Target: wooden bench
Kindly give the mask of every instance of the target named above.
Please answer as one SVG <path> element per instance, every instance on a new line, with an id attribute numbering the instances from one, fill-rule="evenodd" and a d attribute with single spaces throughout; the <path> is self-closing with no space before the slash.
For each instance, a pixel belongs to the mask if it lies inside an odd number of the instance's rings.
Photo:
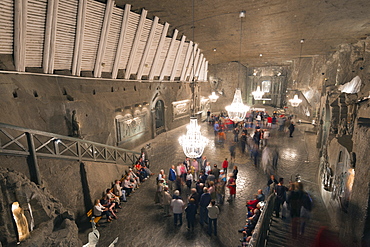
<path id="1" fill-rule="evenodd" d="M 87 217 L 91 218 L 90 222 L 92 222 L 92 220 L 93 220 L 96 225 L 100 220 L 102 217 L 103 216 L 99 216 L 95 217 L 92 219 L 93 214 L 92 215 L 93 211 L 91 208 L 86 214 L 87 214 Z"/>

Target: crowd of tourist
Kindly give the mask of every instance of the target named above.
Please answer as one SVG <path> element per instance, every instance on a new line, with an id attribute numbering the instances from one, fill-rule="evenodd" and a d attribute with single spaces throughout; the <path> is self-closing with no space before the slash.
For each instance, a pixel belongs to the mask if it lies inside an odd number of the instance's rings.
<path id="1" fill-rule="evenodd" d="M 183 212 L 187 222 L 187 230 L 194 231 L 195 222 L 198 218 L 200 226 L 208 225 L 207 230 L 208 234 L 217 236 L 217 219 L 220 212 L 220 205 L 224 204 L 226 194 L 230 195 L 226 199 L 230 202 L 235 200 L 236 188 L 236 182 L 238 171 L 237 166 L 230 167 L 226 157 L 219 169 L 217 163 L 212 166 L 205 155 L 200 159 L 194 159 L 186 158 L 183 162 L 179 162 L 177 166 L 172 165 L 167 174 L 162 170 L 159 171 L 157 178 L 157 187 L 154 198 L 154 202 L 163 207 L 163 213 L 164 217 L 174 216 L 174 226 L 179 228 L 183 223 Z M 229 189 L 229 193 L 225 192 Z"/>

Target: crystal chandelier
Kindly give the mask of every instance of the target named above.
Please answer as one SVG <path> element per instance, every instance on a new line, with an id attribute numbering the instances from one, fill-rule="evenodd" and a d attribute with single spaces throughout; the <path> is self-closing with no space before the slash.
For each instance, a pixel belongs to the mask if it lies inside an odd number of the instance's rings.
<path id="1" fill-rule="evenodd" d="M 216 92 L 211 92 L 213 93 L 209 96 L 207 97 L 211 100 L 209 101 L 213 103 L 216 102 L 218 100 L 219 96 L 214 93 Z"/>
<path id="2" fill-rule="evenodd" d="M 298 107 L 299 105 L 302 101 L 302 100 L 298 98 L 298 95 L 294 95 L 294 98 L 289 100 L 289 101 L 293 107 Z"/>
<path id="3" fill-rule="evenodd" d="M 191 116 L 190 123 L 187 127 L 187 131 L 186 135 L 182 135 L 179 139 L 179 142 L 182 147 L 186 157 L 192 158 L 196 158 L 200 157 L 203 153 L 204 149 L 208 142 L 208 139 L 201 135 L 200 128 L 200 127 L 197 123 L 197 118 Z"/>
<path id="4" fill-rule="evenodd" d="M 249 106 L 243 104 L 241 93 L 240 89 L 236 89 L 234 97 L 232 104 L 225 107 L 225 108 L 228 113 L 229 118 L 233 121 L 236 122 L 242 121 L 245 117 L 248 110 L 249 110 Z"/>
<path id="5" fill-rule="evenodd" d="M 261 100 L 264 94 L 263 90 L 262 92 L 259 85 L 258 87 L 257 85 L 257 90 L 252 92 L 252 94 L 255 100 Z"/>

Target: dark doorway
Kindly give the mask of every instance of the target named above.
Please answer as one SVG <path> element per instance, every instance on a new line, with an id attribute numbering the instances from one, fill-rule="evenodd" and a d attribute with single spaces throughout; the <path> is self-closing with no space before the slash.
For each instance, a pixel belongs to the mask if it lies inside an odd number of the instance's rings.
<path id="1" fill-rule="evenodd" d="M 164 114 L 164 103 L 162 100 L 158 100 L 156 103 L 155 108 L 155 123 L 156 133 L 157 135 L 163 132 L 164 132 L 165 128 L 164 127 L 165 123 Z"/>

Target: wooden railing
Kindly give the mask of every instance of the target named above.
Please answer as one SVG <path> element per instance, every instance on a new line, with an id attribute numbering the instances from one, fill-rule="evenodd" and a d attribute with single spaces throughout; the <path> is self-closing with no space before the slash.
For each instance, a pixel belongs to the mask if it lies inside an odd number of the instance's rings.
<path id="1" fill-rule="evenodd" d="M 272 216 L 274 210 L 275 198 L 276 198 L 275 194 L 270 194 L 270 195 L 266 201 L 266 202 L 253 232 L 252 237 L 248 244 L 248 247 L 262 247 L 266 246 L 266 243 L 270 227 Z"/>
<path id="2" fill-rule="evenodd" d="M 139 158 L 140 153 L 124 149 L 80 139 L 41 131 L 23 128 L 2 123 L 0 123 L 0 155 L 34 156 L 34 158 L 39 157 L 63 159 L 66 159 L 78 161 L 90 161 L 110 163 L 132 164 Z"/>

